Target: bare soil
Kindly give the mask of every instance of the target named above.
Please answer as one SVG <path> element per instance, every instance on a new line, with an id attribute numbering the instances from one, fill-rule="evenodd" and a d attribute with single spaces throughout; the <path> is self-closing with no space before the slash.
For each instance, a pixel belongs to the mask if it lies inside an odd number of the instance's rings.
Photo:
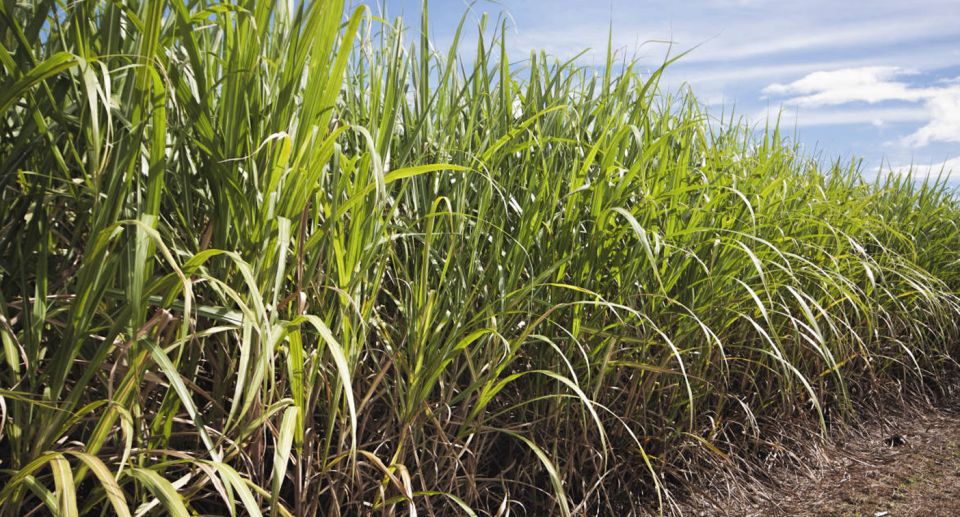
<path id="1" fill-rule="evenodd" d="M 683 515 L 719 516 L 916 517 L 960 517 L 960 398 L 953 396 L 935 407 L 921 400 L 893 403 L 894 409 L 886 409 L 881 405 L 829 444 L 808 435 L 803 453 L 778 447 L 780 459 L 772 459 L 732 484 L 729 476 L 718 476 L 713 487 L 680 504 Z"/>

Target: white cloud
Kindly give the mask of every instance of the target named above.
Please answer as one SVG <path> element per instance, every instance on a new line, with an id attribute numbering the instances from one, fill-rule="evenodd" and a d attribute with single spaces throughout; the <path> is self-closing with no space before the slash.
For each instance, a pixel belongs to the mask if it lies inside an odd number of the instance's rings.
<path id="1" fill-rule="evenodd" d="M 886 67 L 893 63 L 909 63 L 914 70 L 933 70 L 953 67 L 960 63 L 960 54 L 955 45 L 939 45 L 924 46 L 924 52 L 919 54 L 909 49 L 888 53 L 851 57 L 845 54 L 833 56 L 819 56 L 819 60 L 795 62 L 787 59 L 781 63 L 766 63 L 760 64 L 747 60 L 733 66 L 726 62 L 708 63 L 689 63 L 683 59 L 668 67 L 664 76 L 664 84 L 667 90 L 671 90 L 683 83 L 692 85 L 698 94 L 704 88 L 721 89 L 729 94 L 728 98 L 738 97 L 737 93 L 753 93 L 773 81 L 799 77 L 818 71 L 868 67 Z M 954 79 L 937 79 L 937 85 L 960 84 L 960 78 Z"/>
<path id="2" fill-rule="evenodd" d="M 707 84 L 747 84 L 751 81 L 804 74 L 831 67 L 856 65 L 860 63 L 836 62 L 793 63 L 781 65 L 749 65 L 733 67 L 728 66 L 708 69 L 701 65 L 687 66 L 685 60 L 680 60 L 672 68 L 668 68 L 665 74 L 666 77 L 678 76 L 687 82 L 694 85 Z"/>
<path id="3" fill-rule="evenodd" d="M 887 108 L 857 109 L 826 109 L 801 110 L 771 106 L 759 112 L 751 120 L 775 120 L 780 116 L 780 124 L 783 128 L 796 126 L 801 127 L 855 125 L 870 124 L 876 126 L 883 126 L 894 123 L 926 122 L 931 119 L 927 109 L 923 107 Z"/>
<path id="4" fill-rule="evenodd" d="M 787 96 L 786 104 L 800 107 L 813 108 L 863 102 L 873 104 L 890 101 L 921 103 L 926 114 L 924 118 L 925 125 L 915 132 L 901 140 L 901 144 L 913 147 L 921 147 L 935 141 L 944 142 L 960 142 L 960 84 L 950 81 L 927 87 L 916 87 L 894 80 L 898 77 L 915 73 L 898 67 L 875 66 L 815 72 L 789 84 L 771 84 L 762 90 L 764 94 Z M 869 122 L 876 124 L 888 121 L 878 109 L 877 116 Z"/>
<path id="5" fill-rule="evenodd" d="M 557 1 L 557 8 L 537 10 L 519 3 L 515 9 L 518 35 L 510 44 L 522 52 L 543 49 L 562 58 L 572 56 L 589 47 L 602 55 L 605 51 L 612 22 L 614 48 L 624 48 L 632 54 L 643 41 L 673 41 L 672 55 L 695 48 L 681 62 L 711 64 L 792 54 L 798 57 L 816 51 L 845 52 L 860 48 L 868 57 L 879 44 L 894 52 L 914 42 L 924 42 L 923 52 L 910 47 L 912 55 L 924 57 L 926 49 L 944 39 L 960 36 L 958 12 L 944 11 L 938 16 L 931 16 L 919 6 L 909 12 L 876 12 L 876 5 L 849 7 L 853 12 L 841 18 L 823 18 L 823 11 L 837 9 L 834 1 L 815 3 L 805 0 L 800 7 L 796 3 L 767 0 L 713 0 L 653 5 L 632 0 L 614 0 L 610 9 L 582 10 L 573 6 L 579 2 Z M 654 48 L 649 46 L 639 51 L 658 60 L 668 47 Z"/>
<path id="6" fill-rule="evenodd" d="M 727 32 L 719 34 L 715 40 L 691 53 L 687 61 L 727 61 L 796 52 L 806 52 L 818 49 L 845 49 L 875 45 L 880 42 L 886 45 L 957 35 L 956 17 L 924 17 L 912 19 L 891 19 L 875 21 L 854 21 L 820 28 L 787 24 L 770 24 L 758 31 L 756 26 L 749 30 L 734 30 L 742 27 L 730 27 Z M 701 31 L 688 34 L 679 33 L 673 38 L 688 47 L 706 40 L 701 26 Z"/>
<path id="7" fill-rule="evenodd" d="M 894 166 L 885 165 L 882 172 L 906 173 L 912 170 L 915 174 L 925 175 L 935 177 L 943 172 L 946 177 L 951 179 L 960 177 L 960 156 L 948 159 L 941 162 L 928 165 L 908 164 L 901 164 Z"/>
<path id="8" fill-rule="evenodd" d="M 791 99 L 788 103 L 800 106 L 809 106 L 836 105 L 859 101 L 874 103 L 891 100 L 900 100 L 915 101 L 923 98 L 923 91 L 913 90 L 904 83 L 892 81 L 897 76 L 912 73 L 897 67 L 874 66 L 874 67 L 849 68 L 831 71 L 817 71 L 786 85 L 775 83 L 763 88 L 762 93 L 776 95 L 800 95 Z"/>
<path id="9" fill-rule="evenodd" d="M 955 142 L 960 142 L 960 85 L 931 89 L 930 96 L 925 102 L 931 113 L 931 118 L 928 123 L 913 134 L 904 139 L 904 144 L 912 146 L 924 146 L 932 141 Z"/>

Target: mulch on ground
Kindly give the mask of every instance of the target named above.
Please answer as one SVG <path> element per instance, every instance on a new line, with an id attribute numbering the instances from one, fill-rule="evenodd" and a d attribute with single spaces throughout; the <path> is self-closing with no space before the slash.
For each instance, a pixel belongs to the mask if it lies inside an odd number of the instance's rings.
<path id="1" fill-rule="evenodd" d="M 947 399 L 949 403 L 935 406 L 919 401 L 892 403 L 893 408 L 879 407 L 830 444 L 807 444 L 803 452 L 782 455 L 789 461 L 769 461 L 750 474 L 750 481 L 730 484 L 729 479 L 682 503 L 684 515 L 720 516 L 901 517 L 960 517 L 960 398 L 954 396 Z"/>

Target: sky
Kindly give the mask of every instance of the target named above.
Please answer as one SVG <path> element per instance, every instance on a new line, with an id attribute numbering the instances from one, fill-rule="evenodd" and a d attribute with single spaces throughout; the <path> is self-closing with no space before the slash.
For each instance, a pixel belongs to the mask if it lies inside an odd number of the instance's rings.
<path id="1" fill-rule="evenodd" d="M 923 173 L 953 170 L 951 183 L 960 184 L 960 0 L 521 0 L 479 1 L 471 5 L 461 0 L 434 0 L 429 3 L 431 38 L 439 50 L 445 50 L 462 15 L 470 9 L 463 40 L 472 41 L 471 28 L 480 13 L 489 12 L 493 20 L 502 15 L 508 18 L 508 56 L 517 62 L 527 58 L 531 50 L 542 50 L 559 58 L 569 58 L 589 48 L 580 59 L 583 65 L 603 65 L 611 26 L 613 47 L 652 70 L 662 63 L 666 53 L 691 52 L 667 68 L 662 86 L 669 91 L 688 85 L 715 115 L 733 109 L 748 123 L 762 127 L 769 117 L 780 117 L 782 130 L 824 160 L 862 158 L 864 175 L 873 175 L 883 163 L 883 170 L 905 168 L 913 164 Z M 418 26 L 421 0 L 353 0 L 370 5 L 375 15 L 402 16 L 407 25 Z"/>

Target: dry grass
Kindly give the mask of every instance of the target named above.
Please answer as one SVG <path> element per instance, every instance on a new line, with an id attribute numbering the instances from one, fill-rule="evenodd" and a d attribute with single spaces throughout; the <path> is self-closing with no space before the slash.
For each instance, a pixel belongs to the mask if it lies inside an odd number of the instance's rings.
<path id="1" fill-rule="evenodd" d="M 960 414 L 957 402 L 958 389 L 954 386 L 935 398 L 914 393 L 904 397 L 902 391 L 893 389 L 872 398 L 883 403 L 861 408 L 856 419 L 833 434 L 828 444 L 800 432 L 790 433 L 786 430 L 777 450 L 793 454 L 766 454 L 763 459 L 753 456 L 752 471 L 716 476 L 710 488 L 685 500 L 684 513 L 688 515 L 760 516 L 771 515 L 825 517 L 886 515 L 897 516 L 953 516 L 960 510 Z"/>

